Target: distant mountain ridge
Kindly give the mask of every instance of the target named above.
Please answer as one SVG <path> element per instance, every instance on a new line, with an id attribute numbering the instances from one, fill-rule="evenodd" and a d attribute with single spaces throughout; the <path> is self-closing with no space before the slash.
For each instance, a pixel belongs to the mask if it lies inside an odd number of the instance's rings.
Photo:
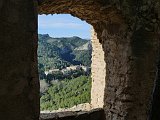
<path id="1" fill-rule="evenodd" d="M 92 53 L 91 41 L 89 40 L 83 39 L 79 37 L 76 36 L 70 37 L 55 38 L 51 37 L 47 34 L 39 34 L 38 37 L 38 54 L 39 68 L 44 69 L 57 68 L 59 69 L 64 68 L 71 65 L 76 65 L 81 64 L 86 66 L 90 66 L 91 62 L 91 51 Z"/>

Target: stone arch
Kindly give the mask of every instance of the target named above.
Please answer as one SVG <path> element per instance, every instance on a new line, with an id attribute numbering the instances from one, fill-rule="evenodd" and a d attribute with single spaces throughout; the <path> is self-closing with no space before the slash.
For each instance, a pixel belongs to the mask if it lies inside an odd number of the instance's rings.
<path id="1" fill-rule="evenodd" d="M 156 59 L 158 46 L 153 46 L 153 44 L 159 43 L 157 37 L 153 35 L 152 30 L 158 32 L 153 26 L 152 22 L 153 18 L 146 18 L 138 14 L 139 12 L 147 15 L 152 14 L 153 11 L 149 10 L 149 8 L 154 9 L 155 2 L 137 2 L 139 3 L 131 2 L 126 3 L 115 1 L 85 0 L 80 0 L 76 1 L 70 0 L 53 0 L 55 1 L 48 0 L 44 0 L 41 4 L 38 9 L 40 14 L 70 13 L 70 14 L 79 18 L 86 21 L 93 26 L 94 29 L 97 34 L 97 39 L 102 45 L 103 50 L 101 50 L 104 54 L 105 63 L 106 67 L 99 67 L 101 69 L 101 73 L 98 69 L 96 74 L 103 73 L 105 68 L 105 74 L 105 78 L 96 79 L 97 81 L 101 79 L 101 83 L 102 90 L 98 90 L 100 84 L 97 82 L 95 86 L 92 86 L 92 96 L 95 100 L 96 97 L 93 97 L 95 91 L 98 91 L 99 93 L 104 92 L 99 97 L 102 95 L 103 101 L 102 105 L 105 111 L 106 115 L 106 119 L 125 119 L 129 120 L 136 119 L 147 119 L 149 115 L 149 111 L 151 108 L 151 96 L 154 83 L 155 73 L 152 74 L 148 71 L 156 71 Z M 93 106 L 99 107 L 99 105 L 95 105 L 97 102 L 92 102 Z M 148 9 L 143 9 L 145 4 Z M 147 57 L 151 54 L 153 58 Z M 148 63 L 148 66 L 145 66 L 145 63 Z M 131 6 L 135 6 L 133 10 Z M 144 12 L 147 11 L 147 13 Z"/>
<path id="2" fill-rule="evenodd" d="M 101 1 L 97 0 L 77 0 L 78 1 L 70 0 L 60 0 L 62 1 L 56 0 L 53 1 L 49 0 L 41 0 L 43 1 L 39 2 L 38 13 L 41 14 L 71 14 L 71 15 L 79 18 L 82 20 L 84 20 L 90 24 L 91 24 L 97 33 L 98 37 L 98 38 L 101 42 L 101 37 L 102 31 L 99 31 L 104 28 L 106 23 L 106 22 L 110 22 L 110 21 L 118 23 L 122 23 L 123 19 L 121 15 L 122 14 L 119 14 L 120 11 L 115 7 L 114 6 L 110 6 L 106 7 Z M 97 28 L 98 30 L 97 32 L 96 30 Z M 99 35 L 98 32 L 100 33 Z"/>
<path id="3" fill-rule="evenodd" d="M 40 2 L 38 8 L 38 13 L 41 14 L 71 14 L 71 15 L 79 18 L 82 20 L 84 20 L 93 26 L 92 35 L 93 50 L 92 55 L 92 81 L 91 100 L 91 107 L 94 108 L 103 108 L 104 102 L 104 92 L 106 81 L 105 82 L 106 70 L 106 64 L 104 60 L 104 51 L 101 43 L 104 36 L 105 35 L 101 35 L 104 33 L 103 30 L 106 26 L 106 21 L 107 23 L 111 21 L 116 23 L 117 24 L 122 21 L 122 17 L 118 14 L 118 10 L 113 7 L 102 7 L 103 3 L 102 2 L 94 1 L 90 1 L 86 0 L 82 1 L 81 0 L 77 1 L 69 0 L 60 0 L 62 1 L 56 0 L 52 1 L 48 0 L 43 0 L 45 1 Z M 96 86 L 99 85 L 99 87 Z"/>

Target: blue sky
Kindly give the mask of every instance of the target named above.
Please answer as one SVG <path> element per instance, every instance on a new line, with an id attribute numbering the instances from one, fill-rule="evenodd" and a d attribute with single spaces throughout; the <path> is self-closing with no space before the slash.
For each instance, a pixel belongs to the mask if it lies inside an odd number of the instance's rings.
<path id="1" fill-rule="evenodd" d="M 90 39 L 91 37 L 90 33 L 91 27 L 91 25 L 90 25 L 84 21 L 83 21 L 78 18 L 74 17 L 69 14 L 55 14 L 53 15 L 39 15 L 38 18 L 38 33 L 41 34 L 48 34 L 53 37 L 67 37 L 78 36 L 78 37 Z"/>

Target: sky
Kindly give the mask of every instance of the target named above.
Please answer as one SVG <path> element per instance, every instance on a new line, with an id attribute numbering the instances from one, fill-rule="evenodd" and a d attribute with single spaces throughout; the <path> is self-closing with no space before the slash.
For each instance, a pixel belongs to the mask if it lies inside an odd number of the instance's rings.
<path id="1" fill-rule="evenodd" d="M 91 32 L 90 34 L 91 29 L 91 25 L 90 25 L 84 21 L 83 21 L 76 17 L 74 17 L 69 14 L 55 14 L 51 15 L 39 15 L 38 18 L 38 33 L 41 34 L 48 34 L 52 37 L 68 37 L 77 36 L 86 39 L 90 39 L 91 37 Z"/>

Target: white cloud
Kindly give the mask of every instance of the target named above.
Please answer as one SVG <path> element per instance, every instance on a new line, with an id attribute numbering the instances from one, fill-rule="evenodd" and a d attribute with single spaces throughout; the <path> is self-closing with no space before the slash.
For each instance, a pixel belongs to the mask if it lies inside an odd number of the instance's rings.
<path id="1" fill-rule="evenodd" d="M 77 29 L 81 29 L 85 26 L 83 24 L 74 22 L 68 20 L 56 19 L 41 19 L 43 18 L 39 19 L 39 20 L 38 24 L 39 28 L 45 29 L 52 28 L 68 28 Z"/>
<path id="2" fill-rule="evenodd" d="M 71 28 L 78 29 L 83 27 L 83 25 L 82 24 L 74 23 L 68 23 L 62 22 L 58 22 L 52 23 L 54 22 L 50 23 L 48 22 L 44 23 L 46 22 L 43 23 L 39 22 L 39 27 L 42 28 Z"/>

